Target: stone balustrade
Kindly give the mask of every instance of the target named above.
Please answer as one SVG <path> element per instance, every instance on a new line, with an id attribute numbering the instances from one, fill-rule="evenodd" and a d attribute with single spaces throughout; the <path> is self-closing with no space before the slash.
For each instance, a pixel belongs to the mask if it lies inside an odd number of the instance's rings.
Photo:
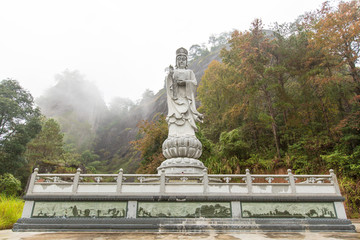
<path id="1" fill-rule="evenodd" d="M 26 195 L 57 194 L 66 195 L 93 194 L 119 195 L 123 194 L 130 195 L 135 194 L 139 195 L 160 194 L 170 195 L 175 194 L 205 194 L 216 195 L 220 194 L 251 195 L 295 195 L 299 194 L 304 195 L 319 195 L 323 194 L 341 196 L 336 176 L 332 169 L 328 175 L 294 175 L 289 168 L 288 174 L 253 174 L 247 169 L 245 174 L 208 174 L 205 169 L 202 174 L 169 174 L 162 170 L 160 174 L 124 174 L 122 169 L 116 174 L 82 174 L 79 168 L 75 174 L 47 174 L 39 173 L 37 168 L 32 175 Z"/>

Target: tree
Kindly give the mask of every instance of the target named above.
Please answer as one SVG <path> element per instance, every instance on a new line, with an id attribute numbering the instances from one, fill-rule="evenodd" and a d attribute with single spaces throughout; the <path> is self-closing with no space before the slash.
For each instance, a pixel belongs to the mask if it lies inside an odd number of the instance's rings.
<path id="1" fill-rule="evenodd" d="M 34 106 L 33 98 L 30 93 L 22 88 L 16 80 L 7 79 L 0 82 L 0 175 L 7 172 L 10 173 L 15 174 L 19 168 L 25 164 L 25 160 L 23 154 L 25 151 L 26 144 L 41 130 L 40 117 L 40 110 Z"/>
<path id="2" fill-rule="evenodd" d="M 116 97 L 111 100 L 109 107 L 110 114 L 114 116 L 121 117 L 119 118 L 123 117 L 128 114 L 131 108 L 135 106 L 135 105 L 131 99 L 127 98 Z M 145 94 L 144 92 L 143 96 Z"/>
<path id="3" fill-rule="evenodd" d="M 29 172 L 31 172 L 36 167 L 40 169 L 40 172 L 52 172 L 58 164 L 59 165 L 64 153 L 63 144 L 63 134 L 61 133 L 59 124 L 53 119 L 47 119 L 43 118 L 42 123 L 42 129 L 38 135 L 27 144 L 25 156 L 27 160 Z"/>
<path id="4" fill-rule="evenodd" d="M 189 50 L 189 54 L 188 58 L 189 62 L 190 62 L 197 59 L 199 57 L 204 56 L 210 53 L 209 52 L 208 48 L 204 45 L 206 44 L 201 44 L 201 47 L 199 44 L 195 44 L 191 46 Z"/>
<path id="5" fill-rule="evenodd" d="M 211 51 L 213 51 L 220 47 L 221 47 L 225 46 L 228 42 L 228 40 L 230 37 L 231 33 L 227 32 L 223 32 L 221 33 L 216 35 L 214 34 L 210 36 L 208 42 L 211 46 Z"/>
<path id="6" fill-rule="evenodd" d="M 140 105 L 141 103 L 145 103 L 147 102 L 154 97 L 154 92 L 152 90 L 148 89 L 147 89 L 143 92 L 142 96 L 142 100 L 141 98 Z"/>
<path id="7" fill-rule="evenodd" d="M 33 170 L 35 168 L 39 168 L 39 172 L 74 172 L 77 168 L 81 167 L 84 172 L 87 171 L 94 172 L 98 166 L 93 166 L 98 164 L 99 156 L 95 154 L 90 150 L 86 150 L 81 154 L 77 153 L 72 147 L 71 145 L 65 145 L 63 138 L 64 135 L 61 131 L 59 123 L 55 119 L 51 119 L 42 118 L 42 129 L 36 137 L 27 144 L 25 155 L 27 161 L 27 165 L 25 170 L 29 175 Z"/>
<path id="8" fill-rule="evenodd" d="M 167 137 L 168 131 L 168 127 L 164 116 L 160 116 L 158 120 L 155 120 L 151 122 L 147 121 L 141 121 L 138 125 L 139 129 L 138 136 L 139 134 L 139 139 L 135 141 L 131 142 L 134 149 L 140 151 L 142 160 L 141 165 L 137 171 L 137 172 L 142 173 L 155 173 L 157 168 L 163 160 L 166 160 L 162 154 L 162 144 Z"/>
<path id="9" fill-rule="evenodd" d="M 277 96 L 278 79 L 274 75 L 274 61 L 276 60 L 274 57 L 273 52 L 276 47 L 273 40 L 274 36 L 263 30 L 263 26 L 261 20 L 255 19 L 252 24 L 251 31 L 242 33 L 235 31 L 229 41 L 230 45 L 230 50 L 222 49 L 223 62 L 233 67 L 238 71 L 242 78 L 242 87 L 247 89 L 248 98 L 258 97 L 255 103 L 263 102 L 270 123 L 272 131 L 277 154 L 279 158 L 281 157 L 280 150 L 280 139 L 277 120 L 278 111 L 275 107 L 276 105 L 275 101 Z"/>
<path id="10" fill-rule="evenodd" d="M 360 96 L 360 71 L 357 65 L 360 54 L 360 2 L 357 0 L 353 0 L 348 2 L 341 1 L 336 8 L 332 7 L 329 2 L 325 2 L 320 10 L 315 13 L 312 13 L 307 16 L 307 21 L 305 26 L 307 26 L 311 33 L 311 39 L 310 43 L 317 49 L 321 50 L 327 59 L 334 58 L 340 59 L 338 67 L 345 65 L 349 67 L 351 76 L 355 85 L 355 93 Z"/>
<path id="11" fill-rule="evenodd" d="M 222 131 L 232 129 L 238 125 L 237 118 L 241 110 L 240 93 L 235 87 L 238 83 L 239 75 L 232 67 L 214 60 L 210 63 L 203 76 L 198 89 L 198 97 L 201 102 L 201 105 L 199 111 L 205 113 L 204 126 L 204 133 L 213 141 L 217 141 Z"/>

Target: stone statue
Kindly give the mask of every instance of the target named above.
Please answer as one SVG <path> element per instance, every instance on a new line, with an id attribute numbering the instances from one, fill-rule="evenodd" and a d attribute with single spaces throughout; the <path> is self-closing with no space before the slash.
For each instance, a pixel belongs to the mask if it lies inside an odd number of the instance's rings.
<path id="1" fill-rule="evenodd" d="M 166 79 L 166 86 L 168 110 L 167 121 L 169 125 L 169 136 L 179 136 L 188 135 L 195 136 L 195 131 L 197 131 L 197 127 L 194 121 L 198 121 L 202 122 L 203 115 L 196 110 L 195 102 L 195 98 L 197 83 L 194 72 L 191 70 L 187 69 L 187 49 L 181 48 L 176 51 L 176 70 L 170 64 L 169 73 Z"/>
<path id="2" fill-rule="evenodd" d="M 203 115 L 197 111 L 195 103 L 195 98 L 197 83 L 194 72 L 191 70 L 187 69 L 187 57 L 188 51 L 184 48 L 179 48 L 176 52 L 176 70 L 170 65 L 168 74 L 166 78 L 166 88 L 168 111 L 167 118 L 166 118 L 169 128 L 168 138 L 163 142 L 163 155 L 168 159 L 162 163 L 158 170 L 165 169 L 166 172 L 173 173 L 199 173 L 205 168 L 202 162 L 196 159 L 201 156 L 202 150 L 202 143 L 196 138 L 195 133 L 197 130 L 196 122 L 202 122 Z"/>

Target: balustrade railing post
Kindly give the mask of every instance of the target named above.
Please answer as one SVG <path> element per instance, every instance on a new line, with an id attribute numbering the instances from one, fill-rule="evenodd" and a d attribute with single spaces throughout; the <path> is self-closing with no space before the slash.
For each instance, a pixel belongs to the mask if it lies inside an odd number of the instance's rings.
<path id="1" fill-rule="evenodd" d="M 122 189 L 123 175 L 123 170 L 124 169 L 120 168 L 117 178 L 117 184 L 116 193 L 121 193 Z"/>
<path id="2" fill-rule="evenodd" d="M 332 184 L 333 184 L 335 189 L 335 193 L 341 195 L 341 193 L 338 183 L 336 174 L 335 174 L 333 169 L 331 169 L 329 170 L 332 180 Z"/>
<path id="3" fill-rule="evenodd" d="M 289 182 L 291 190 L 291 193 L 294 194 L 296 193 L 296 188 L 294 175 L 292 174 L 292 170 L 290 169 L 287 170 L 288 174 Z"/>
<path id="4" fill-rule="evenodd" d="M 28 188 L 27 194 L 29 194 L 33 193 L 34 186 L 36 181 L 36 179 L 39 169 L 37 168 L 35 168 L 34 171 L 31 176 L 30 181 Z"/>
<path id="5" fill-rule="evenodd" d="M 251 194 L 252 192 L 252 178 L 250 172 L 250 170 L 248 169 L 246 169 L 246 180 L 248 192 L 248 194 Z"/>
<path id="6" fill-rule="evenodd" d="M 203 187 L 203 191 L 204 193 L 208 193 L 208 189 L 209 181 L 208 176 L 207 169 L 204 169 L 203 172 L 203 181 L 202 179 Z"/>
<path id="7" fill-rule="evenodd" d="M 161 194 L 165 193 L 165 180 L 166 182 L 165 175 L 165 170 L 163 169 L 161 170 L 160 181 L 160 192 Z"/>
<path id="8" fill-rule="evenodd" d="M 74 177 L 73 184 L 72 193 L 76 193 L 78 189 L 78 186 L 80 178 L 81 169 L 79 168 L 78 168 L 76 173 Z"/>

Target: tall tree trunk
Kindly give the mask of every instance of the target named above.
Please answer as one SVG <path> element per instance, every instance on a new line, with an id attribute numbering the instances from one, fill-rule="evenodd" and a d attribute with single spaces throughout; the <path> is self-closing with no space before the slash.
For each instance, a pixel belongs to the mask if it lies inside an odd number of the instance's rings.
<path id="1" fill-rule="evenodd" d="M 325 105 L 321 99 L 322 98 L 320 98 L 322 109 L 323 116 L 325 121 L 327 132 L 328 130 L 328 135 L 331 136 L 330 126 L 327 112 Z"/>
<path id="2" fill-rule="evenodd" d="M 276 148 L 278 158 L 281 158 L 280 149 L 280 143 L 278 133 L 278 128 L 275 119 L 275 112 L 272 106 L 272 102 L 270 94 L 266 89 L 264 89 L 265 97 L 267 102 L 269 113 L 271 117 L 272 121 L 272 130 L 274 138 L 274 140 Z"/>
<path id="3" fill-rule="evenodd" d="M 356 66 L 354 62 L 349 60 L 348 63 L 349 64 L 351 73 L 350 73 L 356 85 L 355 88 L 355 93 L 358 95 L 360 95 L 360 77 L 359 70 Z"/>
<path id="4" fill-rule="evenodd" d="M 278 158 L 281 158 L 279 143 L 279 138 L 277 132 L 277 126 L 274 120 L 273 118 L 272 127 L 274 138 L 275 143 L 276 147 L 277 153 Z"/>

